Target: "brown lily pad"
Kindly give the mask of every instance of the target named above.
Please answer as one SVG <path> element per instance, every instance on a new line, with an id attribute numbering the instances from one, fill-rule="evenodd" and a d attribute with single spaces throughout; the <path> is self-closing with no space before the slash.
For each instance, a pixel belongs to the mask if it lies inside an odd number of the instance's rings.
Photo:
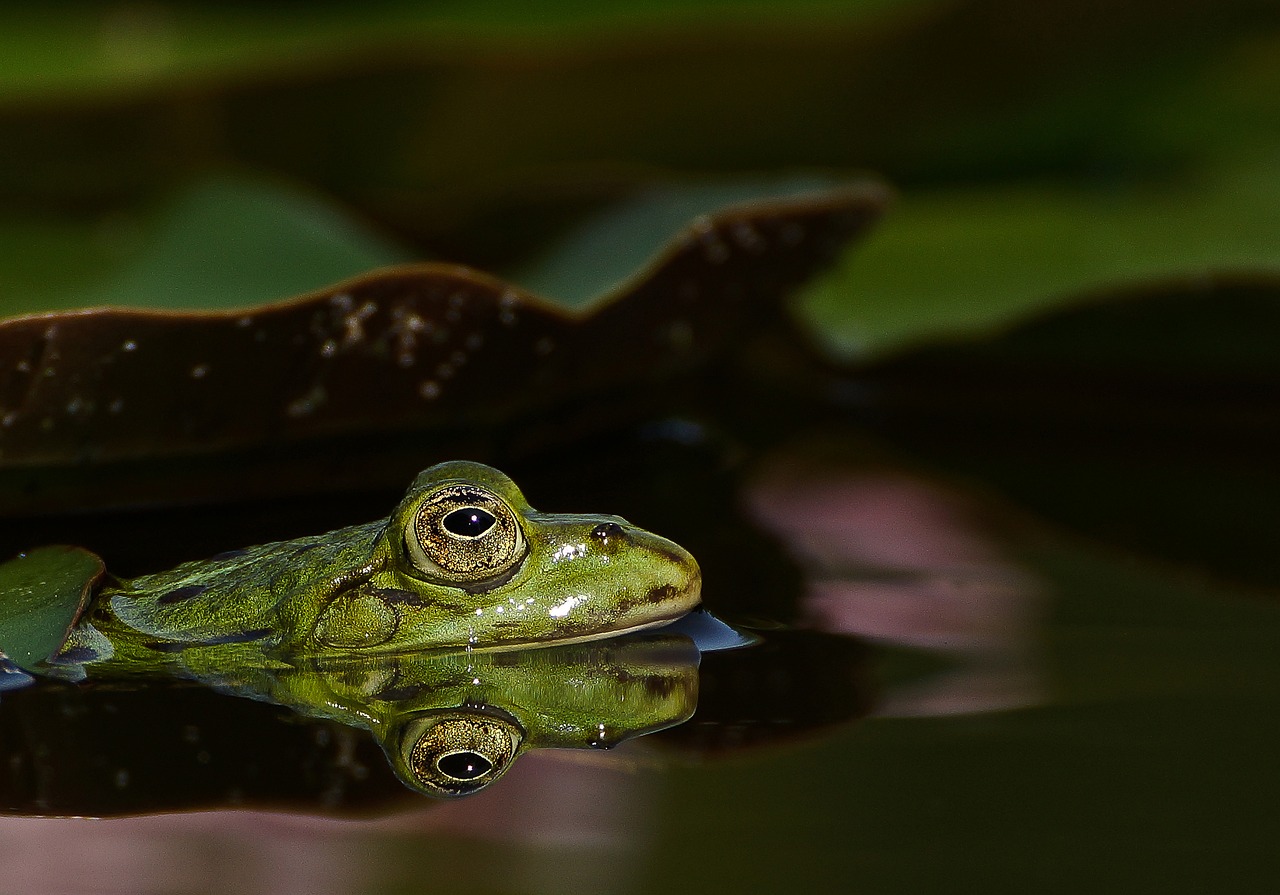
<path id="1" fill-rule="evenodd" d="M 746 204 L 698 219 L 677 236 L 648 268 L 584 313 L 566 311 L 496 278 L 460 266 L 426 264 L 379 271 L 296 299 L 245 311 L 195 313 L 109 308 L 35 315 L 0 321 L 0 476 L 6 484 L 0 510 L 13 513 L 162 500 L 174 475 L 202 482 L 183 489 L 194 498 L 313 487 L 318 468 L 298 461 L 309 451 L 323 461 L 327 483 L 368 483 L 381 468 L 356 459 L 399 437 L 459 431 L 630 388 L 650 388 L 720 358 L 757 334 L 787 324 L 782 298 L 826 266 L 879 216 L 887 198 L 884 188 L 870 184 L 801 198 Z M 427 437 L 409 443 L 416 462 L 450 453 Z"/>

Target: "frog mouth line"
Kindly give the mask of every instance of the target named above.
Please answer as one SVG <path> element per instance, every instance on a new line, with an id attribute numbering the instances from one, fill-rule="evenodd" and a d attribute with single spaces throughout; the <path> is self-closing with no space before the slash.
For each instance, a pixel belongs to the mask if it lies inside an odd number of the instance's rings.
<path id="1" fill-rule="evenodd" d="M 700 594 L 701 576 L 695 576 L 683 587 L 667 584 L 649 589 L 644 598 L 633 602 L 631 606 L 669 604 L 669 611 L 663 611 L 656 615 L 650 614 L 642 621 L 610 627 L 594 629 L 586 633 L 548 639 L 506 640 L 471 648 L 476 652 L 496 652 L 589 642 L 631 634 L 665 626 L 697 609 L 701 604 Z"/>
<path id="2" fill-rule="evenodd" d="M 509 641 L 474 647 L 469 651 L 478 653 L 485 652 L 499 652 L 566 645 L 609 639 L 662 627 L 688 614 L 693 609 L 689 609 L 673 613 L 664 617 L 614 629 L 593 631 L 591 633 L 548 640 L 536 640 Z"/>

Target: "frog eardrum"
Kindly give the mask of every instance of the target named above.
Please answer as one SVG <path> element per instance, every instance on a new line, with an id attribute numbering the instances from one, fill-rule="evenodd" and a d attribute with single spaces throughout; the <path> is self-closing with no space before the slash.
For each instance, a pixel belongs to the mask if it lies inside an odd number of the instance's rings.
<path id="1" fill-rule="evenodd" d="M 526 551 L 525 539 L 516 515 L 508 504 L 494 493 L 467 482 L 443 486 L 426 498 L 405 532 L 406 546 L 414 565 L 429 578 L 447 583 L 468 584 L 489 580 L 508 572 L 523 559 Z"/>

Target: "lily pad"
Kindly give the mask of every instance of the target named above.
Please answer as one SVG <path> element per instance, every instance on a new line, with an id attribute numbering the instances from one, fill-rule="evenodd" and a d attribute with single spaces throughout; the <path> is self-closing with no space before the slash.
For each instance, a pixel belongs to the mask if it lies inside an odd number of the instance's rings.
<path id="1" fill-rule="evenodd" d="M 1280 198 L 1280 166 L 1264 165 L 1221 172 L 1194 186 L 1086 192 L 1055 187 L 988 187 L 905 195 L 886 224 L 803 297 L 802 308 L 816 335 L 844 358 L 873 359 L 936 340 L 998 333 L 1036 313 L 1093 301 L 1099 292 L 1149 283 L 1236 273 L 1280 272 L 1280 245 L 1274 237 L 1275 208 Z M 1137 350 L 1150 339 L 1130 343 Z"/>
<path id="2" fill-rule="evenodd" d="M 56 651 L 87 604 L 92 589 L 104 572 L 102 560 L 86 550 L 65 546 L 52 546 L 32 550 L 0 565 L 0 651 L 20 667 L 30 668 Z"/>
<path id="3" fill-rule="evenodd" d="M 4 316 L 107 305 L 169 309 L 245 308 L 308 291 L 374 268 L 411 260 L 411 255 L 315 197 L 268 182 L 222 177 L 202 181 L 179 192 L 147 221 L 115 220 L 96 227 L 0 228 L 0 264 L 12 273 L 0 287 L 0 311 Z M 50 268 L 65 280 L 51 283 Z"/>
<path id="4" fill-rule="evenodd" d="M 651 187 L 588 218 L 541 257 L 512 278 L 533 292 L 551 297 L 558 303 L 577 308 L 585 307 L 616 290 L 646 264 L 670 233 L 676 232 L 689 221 L 738 203 L 757 202 L 764 196 L 772 200 L 801 198 L 834 188 L 831 178 L 810 177 L 783 179 L 759 179 L 695 182 Z"/>
<path id="5" fill-rule="evenodd" d="M 879 216 L 887 197 L 883 187 L 867 184 L 819 194 L 738 206 L 698 219 L 676 237 L 651 265 L 583 312 L 569 312 L 497 278 L 455 265 L 425 264 L 380 271 L 291 301 L 242 311 L 191 313 L 109 308 L 26 316 L 0 322 L 0 356 L 10 360 L 0 374 L 0 468 L 14 473 L 20 486 L 3 491 L 7 510 L 80 506 L 109 499 L 113 480 L 100 467 L 133 462 L 138 478 L 127 487 L 134 501 L 153 499 L 144 484 L 156 481 L 158 459 L 180 461 L 186 478 L 194 478 L 190 458 L 257 450 L 260 476 L 245 476 L 243 467 L 206 480 L 207 494 L 224 493 L 230 482 L 254 479 L 271 492 L 314 486 L 316 470 L 302 470 L 300 445 L 328 442 L 324 479 L 334 485 L 379 475 L 379 464 L 348 462 L 333 470 L 333 440 L 360 436 L 366 449 L 412 433 L 417 466 L 425 457 L 424 433 L 472 428 L 631 388 L 660 389 L 660 384 L 790 326 L 781 300 L 831 262 Z M 58 499 L 25 472 L 39 469 L 72 471 L 49 487 L 66 489 Z"/>

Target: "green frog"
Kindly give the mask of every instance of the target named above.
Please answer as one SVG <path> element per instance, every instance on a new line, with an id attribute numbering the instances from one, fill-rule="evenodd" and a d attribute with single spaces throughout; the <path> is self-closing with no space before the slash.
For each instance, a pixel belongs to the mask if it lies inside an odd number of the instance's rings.
<path id="1" fill-rule="evenodd" d="M 57 556 L 38 550 L 0 566 L 0 593 L 15 581 L 0 598 L 12 608 L 55 598 L 74 604 L 70 625 L 54 652 L 25 652 L 0 638 L 0 649 L 28 670 L 70 678 L 84 677 L 84 670 L 142 672 L 182 663 L 182 653 L 241 642 L 262 654 L 286 657 L 365 654 L 440 648 L 506 649 L 592 640 L 662 625 L 691 611 L 700 601 L 700 572 L 694 557 L 677 545 L 614 516 L 540 513 L 529 506 L 515 482 L 497 470 L 475 462 L 451 461 L 421 472 L 389 518 L 319 535 L 242 549 L 129 580 L 104 575 L 95 556 L 67 547 Z M 62 575 L 39 572 L 42 563 Z"/>
<path id="2" fill-rule="evenodd" d="M 521 752 L 538 747 L 605 747 L 688 719 L 696 703 L 698 650 L 685 635 L 622 636 L 667 623 L 691 611 L 700 601 L 700 568 L 687 551 L 616 516 L 543 514 L 530 507 L 511 478 L 483 464 L 453 461 L 422 471 L 389 518 L 324 534 L 238 550 L 131 580 L 110 577 L 97 556 L 80 548 L 50 547 L 31 551 L 0 566 L 0 690 L 31 681 L 31 674 L 73 680 L 142 676 L 194 680 L 219 691 L 275 704 L 372 732 L 398 776 L 413 789 L 435 796 L 470 795 L 500 778 Z"/>

